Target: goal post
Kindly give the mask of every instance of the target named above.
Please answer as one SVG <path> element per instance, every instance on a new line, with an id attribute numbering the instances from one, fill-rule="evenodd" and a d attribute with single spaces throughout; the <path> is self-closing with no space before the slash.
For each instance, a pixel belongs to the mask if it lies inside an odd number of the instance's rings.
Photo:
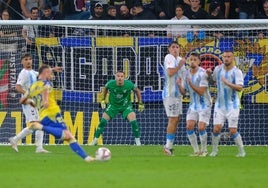
<path id="1" fill-rule="evenodd" d="M 147 145 L 161 145 L 165 143 L 165 139 L 167 120 L 162 101 L 162 91 L 164 82 L 163 69 L 163 61 L 167 51 L 168 44 L 175 40 L 181 45 L 181 56 L 188 57 L 190 53 L 195 52 L 199 53 L 201 58 L 201 66 L 205 68 L 213 68 L 222 63 L 222 53 L 226 50 L 233 50 L 235 57 L 235 63 L 242 71 L 244 76 L 243 103 L 238 127 L 246 145 L 267 145 L 268 141 L 267 115 L 268 105 L 267 80 L 268 68 L 268 20 L 190 20 L 176 21 L 170 20 L 108 21 L 73 21 L 69 20 L 55 21 L 27 20 L 23 21 L 10 20 L 1 22 L 0 32 L 4 33 L 0 40 L 0 144 L 8 143 L 8 138 L 19 132 L 25 125 L 21 107 L 18 103 L 20 95 L 14 90 L 18 74 L 22 68 L 19 57 L 28 50 L 34 56 L 34 70 L 41 64 L 48 64 L 52 66 L 60 66 L 64 69 L 62 73 L 56 73 L 53 82 L 56 93 L 56 97 L 62 109 L 62 114 L 67 125 L 80 144 L 88 144 L 92 139 L 102 114 L 102 110 L 99 103 L 102 97 L 101 92 L 106 82 L 114 77 L 115 72 L 122 69 L 126 74 L 126 78 L 134 82 L 140 88 L 145 106 L 145 111 L 141 113 L 137 112 L 137 119 L 141 128 L 141 143 Z M 134 138 L 131 131 L 131 125 L 119 115 L 108 123 L 100 140 L 100 144 L 134 144 Z M 185 119 L 189 101 L 186 96 L 183 100 L 183 113 L 176 136 L 175 143 L 179 145 L 189 145 L 186 134 Z M 29 49 L 22 34 L 22 28 L 37 29 L 38 37 L 33 39 L 33 49 Z M 222 136 L 221 144 L 232 144 L 225 125 Z M 46 134 L 44 143 L 51 144 L 62 143 Z M 33 144 L 33 138 L 29 136 L 21 142 L 27 144 Z M 212 129 L 212 117 L 208 128 L 209 136 L 208 140 L 210 144 L 210 133 Z M 134 93 L 132 97 L 134 108 L 138 107 Z M 216 87 L 211 85 L 210 90 L 215 97 Z"/>

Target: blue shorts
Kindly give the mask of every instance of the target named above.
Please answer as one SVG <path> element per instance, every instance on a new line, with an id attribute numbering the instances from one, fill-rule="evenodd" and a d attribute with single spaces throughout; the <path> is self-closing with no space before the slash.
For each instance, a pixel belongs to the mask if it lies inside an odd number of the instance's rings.
<path id="1" fill-rule="evenodd" d="M 55 118 L 52 118 L 56 120 L 53 120 L 51 118 L 47 117 L 43 118 L 40 123 L 44 126 L 51 127 L 61 128 L 62 130 L 66 130 L 67 128 L 67 127 L 61 115 L 61 113 L 60 115 L 59 113 L 55 115 Z"/>

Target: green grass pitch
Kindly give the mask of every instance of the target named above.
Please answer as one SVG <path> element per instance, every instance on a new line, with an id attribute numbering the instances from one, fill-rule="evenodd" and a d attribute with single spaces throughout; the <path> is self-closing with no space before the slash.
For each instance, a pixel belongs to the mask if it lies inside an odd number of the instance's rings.
<path id="1" fill-rule="evenodd" d="M 111 150 L 112 154 L 112 159 L 107 162 L 98 162 L 86 163 L 72 152 L 68 146 L 59 145 L 57 146 L 46 146 L 45 148 L 53 152 L 48 154 L 35 154 L 35 146 L 19 146 L 19 153 L 15 153 L 10 146 L 0 146 L 0 188 L 7 188 L 100 188 L 177 188 L 175 187 L 190 188 L 260 188 L 267 187 L 268 179 L 268 146 L 250 146 L 246 147 L 247 156 L 244 158 L 236 158 L 237 148 L 233 146 L 220 146 L 219 154 L 216 158 L 208 157 L 189 157 L 192 150 L 189 146 L 175 146 L 175 156 L 171 157 L 165 156 L 162 152 L 162 146 L 143 146 L 139 147 L 131 146 L 104 146 Z M 93 154 L 99 146 L 82 146 L 89 154 Z"/>

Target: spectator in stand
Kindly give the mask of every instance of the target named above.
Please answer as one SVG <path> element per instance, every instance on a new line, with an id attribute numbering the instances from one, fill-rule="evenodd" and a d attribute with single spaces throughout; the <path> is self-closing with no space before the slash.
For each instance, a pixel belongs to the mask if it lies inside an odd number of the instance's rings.
<path id="1" fill-rule="evenodd" d="M 121 5 L 119 11 L 119 19 L 122 20 L 131 20 L 132 18 L 132 14 L 131 16 L 129 8 L 125 5 Z"/>
<path id="2" fill-rule="evenodd" d="M 238 7 L 236 1 L 235 0 L 231 0 L 230 3 L 230 7 L 229 14 L 228 18 L 231 19 L 238 19 L 239 17 L 238 11 Z"/>
<path id="3" fill-rule="evenodd" d="M 190 29 L 190 26 L 188 25 L 169 25 L 167 29 L 167 37 L 185 37 L 187 33 L 187 29 Z M 175 21 L 182 20 L 190 20 L 185 16 L 183 15 L 184 11 L 184 7 L 180 4 L 176 6 L 175 10 L 176 16 L 171 19 L 172 20 L 177 20 Z"/>
<path id="4" fill-rule="evenodd" d="M 87 11 L 84 0 L 63 0 L 62 9 L 63 16 L 65 20 L 88 20 L 90 17 L 90 11 Z"/>
<path id="5" fill-rule="evenodd" d="M 179 4 L 183 5 L 185 8 L 185 9 L 190 7 L 191 2 L 190 1 L 192 0 L 179 0 Z M 200 0 L 200 4 L 201 8 L 205 9 L 203 8 L 205 8 L 205 3 L 206 5 L 205 1 L 207 0 Z"/>
<path id="6" fill-rule="evenodd" d="M 17 35 L 18 37 L 21 33 L 21 26 L 15 25 L 0 25 L 0 52 L 17 52 L 18 48 L 18 40 Z M 2 15 L 1 16 L 2 20 L 10 20 L 9 11 L 6 9 L 2 11 Z"/>
<path id="7" fill-rule="evenodd" d="M 209 4 L 209 14 L 208 18 L 211 19 L 225 19 L 225 18 L 221 10 L 221 6 L 218 1 L 214 1 Z M 210 35 L 217 38 L 222 38 L 224 36 L 224 32 L 215 30 L 216 31 L 213 31 L 209 32 Z"/>
<path id="8" fill-rule="evenodd" d="M 24 25 L 22 29 L 22 36 L 25 40 L 26 44 L 26 52 L 31 54 L 32 55 L 33 63 L 33 68 L 36 69 L 38 68 L 38 57 L 36 45 L 35 40 L 36 37 L 39 37 L 39 34 L 38 25 Z M 39 11 L 38 7 L 32 7 L 30 13 L 31 11 L 31 18 L 27 19 L 28 20 L 39 20 Z"/>
<path id="9" fill-rule="evenodd" d="M 64 36 L 63 29 L 63 28 L 59 26 L 41 25 L 39 27 L 39 32 L 41 37 L 60 37 Z M 51 6 L 49 5 L 47 5 L 44 7 L 43 14 L 40 19 L 41 20 L 62 20 L 63 18 L 60 12 L 53 11 Z"/>
<path id="10" fill-rule="evenodd" d="M 102 4 L 103 10 L 103 16 L 107 16 L 105 15 L 107 10 L 107 9 L 109 5 L 112 5 L 108 3 L 110 1 L 108 0 L 91 0 L 91 11 L 94 12 L 94 10 L 95 4 L 100 3 Z"/>
<path id="11" fill-rule="evenodd" d="M 137 3 L 133 6 L 132 10 L 133 14 L 133 20 L 154 20 L 158 18 L 150 11 L 146 9 L 144 9 L 143 5 L 141 3 Z"/>
<path id="12" fill-rule="evenodd" d="M 162 19 L 170 19 L 174 17 L 175 16 L 175 12 L 174 7 L 176 7 L 176 5 L 180 3 L 179 2 L 178 0 L 155 0 L 155 10 L 157 18 Z"/>
<path id="13" fill-rule="evenodd" d="M 25 19 L 30 19 L 32 18 L 32 14 L 31 9 L 33 7 L 37 7 L 39 11 L 40 10 L 44 9 L 43 8 L 43 0 L 19 0 L 21 9 L 22 11 L 22 13 Z"/>
<path id="14" fill-rule="evenodd" d="M 210 3 L 209 6 L 209 14 L 208 18 L 211 19 L 223 19 L 225 18 L 222 11 L 221 10 L 221 5 L 218 3 L 220 2 L 214 1 Z"/>
<path id="15" fill-rule="evenodd" d="M 220 5 L 220 9 L 219 10 L 221 11 L 216 11 L 221 13 L 219 14 L 223 15 L 223 18 L 228 19 L 229 15 L 230 7 L 230 0 L 209 0 L 207 1 L 207 5 L 209 8 L 209 14 L 211 15 L 211 12 L 216 9 L 214 9 L 213 9 L 213 8 L 217 5 L 217 6 Z M 212 15 L 214 16 L 209 19 L 214 19 L 215 15 L 213 14 L 217 13 L 215 11 Z M 218 18 L 220 17 L 217 16 L 216 16 L 216 20 Z M 221 17 L 220 19 L 222 19 Z"/>
<path id="16" fill-rule="evenodd" d="M 104 15 L 104 10 L 103 5 L 99 2 L 95 4 L 94 7 L 94 11 L 91 18 L 89 19 L 92 20 L 105 20 L 106 18 Z"/>
<path id="17" fill-rule="evenodd" d="M 268 19 L 268 0 L 264 0 L 264 1 L 262 5 L 263 11 L 262 11 L 258 14 L 256 18 L 259 19 Z M 267 30 L 262 30 L 258 33 L 258 37 L 259 39 L 263 39 L 263 38 L 268 36 L 268 30 L 266 29 Z"/>
<path id="18" fill-rule="evenodd" d="M 257 6 L 257 1 L 255 0 L 236 0 L 238 8 L 239 15 L 239 19 L 254 19 L 256 14 Z"/>
<path id="19" fill-rule="evenodd" d="M 200 1 L 201 0 L 190 0 L 190 8 L 187 8 L 184 12 L 184 14 L 187 18 L 192 19 L 206 19 L 208 18 L 208 14 L 205 10 L 201 8 Z"/>
<path id="20" fill-rule="evenodd" d="M 48 5 L 51 7 L 52 11 L 57 12 L 59 12 L 60 1 L 62 0 L 44 0 L 45 4 L 45 6 Z"/>
<path id="21" fill-rule="evenodd" d="M 268 0 L 264 0 L 262 5 L 262 9 L 258 14 L 256 18 L 259 19 L 268 19 Z"/>
<path id="22" fill-rule="evenodd" d="M 115 7 L 113 6 L 109 6 L 107 9 L 107 14 L 106 19 L 111 20 L 116 20 L 117 18 L 117 11 Z"/>
<path id="23" fill-rule="evenodd" d="M 18 36 L 19 27 L 15 25 L 0 25 L 0 37 L 14 37 Z M 3 20 L 10 20 L 10 18 L 9 13 L 7 9 L 6 9 L 2 11 L 1 18 Z"/>
<path id="24" fill-rule="evenodd" d="M 24 19 L 24 16 L 20 13 L 22 13 L 20 2 L 17 0 L 16 1 L 12 0 L 7 0 L 6 2 L 2 4 L 4 6 L 1 8 L 7 9 L 9 13 L 9 18 L 12 20 L 20 20 Z"/>

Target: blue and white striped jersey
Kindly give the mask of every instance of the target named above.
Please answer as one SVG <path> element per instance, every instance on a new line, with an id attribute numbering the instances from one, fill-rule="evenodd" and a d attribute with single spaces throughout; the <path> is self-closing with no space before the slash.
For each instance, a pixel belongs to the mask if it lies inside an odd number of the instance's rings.
<path id="1" fill-rule="evenodd" d="M 32 84 L 37 80 L 38 72 L 34 71 L 35 70 L 30 70 L 22 69 L 20 73 L 19 74 L 18 79 L 16 84 L 22 86 L 23 90 L 25 90 L 25 91 L 29 89 Z"/>
<path id="2" fill-rule="evenodd" d="M 175 58 L 173 55 L 169 54 L 168 53 L 165 57 L 164 64 L 164 73 L 165 81 L 163 90 L 162 94 L 162 98 L 164 99 L 168 97 L 174 97 L 181 98 L 181 94 L 178 87 L 177 82 L 176 82 L 179 77 L 183 77 L 183 73 L 184 75 L 186 70 L 185 67 L 186 66 L 183 66 L 179 69 L 177 73 L 170 77 L 168 74 L 168 69 L 170 68 L 174 68 L 178 66 L 180 61 L 183 58 L 179 57 Z"/>
<path id="3" fill-rule="evenodd" d="M 218 65 L 215 69 L 213 73 L 213 80 L 216 81 L 217 87 L 217 97 L 215 105 L 215 108 L 218 108 L 224 110 L 239 109 L 240 103 L 239 91 L 236 91 L 223 83 L 221 79 L 223 77 L 233 84 L 242 85 L 243 87 L 244 83 L 244 80 L 243 75 L 241 70 L 234 66 L 231 70 L 226 71 L 224 68 L 224 64 L 220 65 Z"/>
<path id="4" fill-rule="evenodd" d="M 208 76 L 206 73 L 206 70 L 200 67 L 199 67 L 198 71 L 194 74 L 192 74 L 191 75 L 190 70 L 188 70 L 184 79 L 183 78 L 184 82 L 185 88 L 189 93 L 190 97 L 190 101 L 189 108 L 193 111 L 198 111 L 203 110 L 209 108 L 211 108 L 212 104 L 211 96 L 209 91 Z M 190 79 L 193 85 L 194 85 L 198 87 L 207 87 L 207 88 L 204 94 L 201 96 L 192 89 L 188 83 L 187 85 L 187 79 Z"/>

